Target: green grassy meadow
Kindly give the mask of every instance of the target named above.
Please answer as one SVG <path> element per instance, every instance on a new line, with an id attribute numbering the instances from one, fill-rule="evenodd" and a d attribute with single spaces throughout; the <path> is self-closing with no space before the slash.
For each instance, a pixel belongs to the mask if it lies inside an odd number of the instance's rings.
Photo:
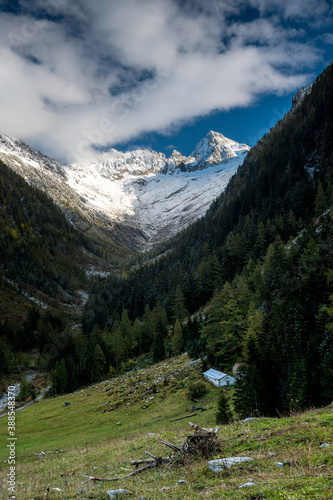
<path id="1" fill-rule="evenodd" d="M 127 489 L 133 494 L 128 498 L 162 499 L 240 499 L 244 500 L 269 499 L 333 499 L 333 456 L 332 452 L 333 406 L 295 414 L 287 418 L 258 418 L 245 422 L 236 421 L 220 428 L 219 434 L 222 441 L 222 451 L 211 459 L 236 456 L 250 456 L 254 461 L 236 465 L 215 476 L 205 468 L 207 461 L 197 456 L 185 465 L 163 466 L 145 471 L 135 476 L 114 482 L 87 482 L 83 475 L 105 478 L 123 476 L 134 470 L 129 461 L 147 458 L 146 451 L 158 456 L 167 456 L 171 450 L 158 442 L 158 436 L 180 446 L 192 432 L 187 422 L 192 421 L 204 427 L 215 427 L 215 414 L 219 389 L 209 385 L 207 394 L 193 404 L 206 407 L 207 411 L 196 411 L 196 416 L 173 422 L 169 420 L 192 413 L 192 403 L 186 396 L 188 385 L 201 379 L 201 364 L 190 364 L 187 355 L 99 383 L 69 395 L 43 400 L 16 413 L 16 498 L 21 500 L 86 498 L 107 499 L 106 491 L 114 489 Z M 8 471 L 7 428 L 7 417 L 0 418 L 0 433 L 2 437 L 0 499 L 9 498 L 6 481 Z M 254 485 L 241 487 L 246 482 Z M 180 485 L 179 479 L 187 482 Z M 66 400 L 70 406 L 63 406 Z M 330 446 L 321 447 L 324 442 Z M 229 387 L 229 397 L 233 393 Z"/>

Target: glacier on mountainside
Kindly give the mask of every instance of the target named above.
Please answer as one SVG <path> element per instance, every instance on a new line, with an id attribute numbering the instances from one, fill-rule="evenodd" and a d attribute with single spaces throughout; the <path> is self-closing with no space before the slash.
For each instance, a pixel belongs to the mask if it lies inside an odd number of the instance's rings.
<path id="1" fill-rule="evenodd" d="M 211 203 L 225 188 L 250 148 L 227 138 L 217 132 L 210 131 L 197 145 L 191 155 L 187 157 L 175 150 L 168 159 L 164 154 L 145 149 L 140 149 L 128 152 L 121 152 L 111 149 L 104 153 L 96 153 L 96 160 L 62 166 L 59 161 L 51 159 L 20 141 L 6 136 L 0 136 L 0 159 L 27 180 L 31 184 L 45 191 L 63 210 L 68 219 L 76 226 L 85 231 L 94 226 L 100 230 L 104 230 L 117 241 L 128 248 L 144 250 L 172 236 L 205 214 Z"/>

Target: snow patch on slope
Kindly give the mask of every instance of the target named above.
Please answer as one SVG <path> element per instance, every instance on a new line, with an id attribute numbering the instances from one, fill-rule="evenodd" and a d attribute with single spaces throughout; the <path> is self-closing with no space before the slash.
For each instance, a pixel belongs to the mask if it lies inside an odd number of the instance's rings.
<path id="1" fill-rule="evenodd" d="M 237 143 L 216 132 L 210 131 L 204 139 L 199 142 L 191 156 L 187 157 L 176 151 L 167 159 L 164 154 L 146 150 L 138 150 L 127 153 L 119 153 L 114 150 L 104 154 L 99 162 L 69 165 L 65 168 L 69 186 L 76 191 L 89 207 L 106 215 L 115 222 L 120 222 L 143 232 L 149 247 L 172 236 L 200 217 L 204 215 L 211 203 L 226 187 L 231 177 L 243 161 L 244 157 L 250 148 L 246 145 Z"/>
<path id="2" fill-rule="evenodd" d="M 206 137 L 199 142 L 191 156 L 187 157 L 175 150 L 168 159 L 163 153 L 142 149 L 124 153 L 111 149 L 107 152 L 98 154 L 95 161 L 63 166 L 56 160 L 51 159 L 20 141 L 4 136 L 0 136 L 0 158 L 9 166 L 31 184 L 47 192 L 62 209 L 69 220 L 83 231 L 93 227 L 111 232 L 117 241 L 131 248 L 145 249 L 172 236 L 205 214 L 211 203 L 225 188 L 250 148 L 227 138 L 217 132 L 209 131 Z"/>

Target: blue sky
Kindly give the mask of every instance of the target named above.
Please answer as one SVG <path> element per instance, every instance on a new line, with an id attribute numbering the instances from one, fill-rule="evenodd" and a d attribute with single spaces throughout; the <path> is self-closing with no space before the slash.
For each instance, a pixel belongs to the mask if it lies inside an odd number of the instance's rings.
<path id="1" fill-rule="evenodd" d="M 301 87 L 311 82 L 332 60 L 333 38 L 333 7 L 329 0 L 220 0 L 49 0 L 0 0 L 0 133 L 20 138 L 49 155 L 67 162 L 94 159 L 99 151 L 114 147 L 122 150 L 138 147 L 148 147 L 169 154 L 175 149 L 189 155 L 199 140 L 211 129 L 251 146 L 290 109 L 292 95 Z"/>

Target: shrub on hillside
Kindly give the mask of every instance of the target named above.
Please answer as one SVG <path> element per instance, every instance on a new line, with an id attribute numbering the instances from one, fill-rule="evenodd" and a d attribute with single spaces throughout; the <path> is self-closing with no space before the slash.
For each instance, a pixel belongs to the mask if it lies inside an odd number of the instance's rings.
<path id="1" fill-rule="evenodd" d="M 198 381 L 200 382 L 191 383 L 188 387 L 187 394 L 188 400 L 189 398 L 192 402 L 202 397 L 207 394 L 208 390 L 208 387 L 206 383 L 202 381 Z"/>

